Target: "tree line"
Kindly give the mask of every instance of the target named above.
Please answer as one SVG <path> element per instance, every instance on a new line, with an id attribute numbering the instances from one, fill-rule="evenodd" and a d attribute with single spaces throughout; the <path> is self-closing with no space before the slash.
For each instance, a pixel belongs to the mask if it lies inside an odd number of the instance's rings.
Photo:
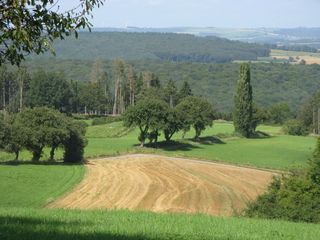
<path id="1" fill-rule="evenodd" d="M 44 106 L 52 108 L 68 114 L 77 113 L 96 115 L 111 114 L 116 115 L 123 114 L 126 108 L 133 105 L 147 94 L 151 95 L 155 94 L 172 106 L 178 102 L 191 89 L 188 82 L 184 82 L 179 91 L 172 78 L 165 85 L 160 82 L 159 77 L 150 71 L 137 72 L 132 65 L 126 64 L 122 59 L 118 59 L 113 62 L 111 74 L 105 70 L 100 59 L 93 64 L 88 81 L 83 82 L 68 80 L 63 73 L 55 72 L 46 72 L 41 70 L 31 74 L 24 67 L 17 70 L 10 69 L 5 66 L 0 67 L 0 109 L 15 113 L 20 111 L 25 107 L 39 107 Z"/>
<path id="2" fill-rule="evenodd" d="M 132 65 L 138 76 L 145 71 L 151 71 L 165 83 L 170 79 L 174 81 L 177 87 L 181 87 L 184 81 L 188 81 L 193 90 L 196 95 L 200 95 L 215 104 L 216 109 L 220 112 L 231 113 L 234 106 L 232 95 L 236 88 L 236 79 L 238 78 L 239 64 L 237 63 L 218 64 L 212 63 L 201 64 L 197 63 L 160 61 L 143 60 L 139 61 L 126 61 L 127 65 Z M 255 89 L 254 94 L 255 100 L 257 105 L 264 108 L 270 107 L 271 105 L 284 102 L 287 103 L 292 111 L 296 112 L 304 102 L 306 102 L 320 87 L 320 83 L 318 80 L 320 73 L 320 65 L 294 65 L 278 63 L 257 63 L 251 65 L 252 85 Z M 46 71 L 62 71 L 68 79 L 84 82 L 90 79 L 91 71 L 94 61 L 51 59 L 47 60 L 42 59 L 38 60 L 27 61 L 25 65 L 31 73 L 35 72 L 40 68 Z M 107 72 L 111 79 L 113 74 L 113 61 L 102 61 L 103 69 Z"/>
<path id="3" fill-rule="evenodd" d="M 15 160 L 18 160 L 19 154 L 22 150 L 27 150 L 31 152 L 32 156 L 32 161 L 38 162 L 42 156 L 45 148 L 50 148 L 50 156 L 49 161 L 54 161 L 55 157 L 55 151 L 59 148 L 64 149 L 64 162 L 71 162 L 71 163 L 83 161 L 84 147 L 86 146 L 87 142 L 85 138 L 85 130 L 86 126 L 81 122 L 77 122 L 56 110 L 45 107 L 36 107 L 34 108 L 27 108 L 16 114 L 9 114 L 5 112 L 0 115 L 0 148 L 7 152 L 15 154 Z"/>

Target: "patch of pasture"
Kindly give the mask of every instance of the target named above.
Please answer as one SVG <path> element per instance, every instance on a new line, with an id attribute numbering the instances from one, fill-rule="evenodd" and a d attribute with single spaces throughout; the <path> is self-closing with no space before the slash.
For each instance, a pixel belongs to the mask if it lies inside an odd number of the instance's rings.
<path id="1" fill-rule="evenodd" d="M 0 207 L 42 207 L 54 200 L 58 197 L 70 190 L 83 179 L 85 169 L 82 165 L 69 165 L 55 164 L 57 165 L 41 164 L 34 165 L 27 163 L 14 165 L 2 164 L 0 166 Z"/>
<path id="2" fill-rule="evenodd" d="M 17 239 L 32 240 L 37 239 L 66 240 L 75 239 L 79 240 L 90 239 L 95 240 L 99 239 L 126 240 L 208 240 L 216 239 L 223 240 L 231 239 L 238 240 L 268 240 L 272 239 L 283 240 L 318 240 L 320 235 L 320 230 L 319 225 L 313 224 L 297 223 L 293 223 L 282 221 L 262 220 L 239 218 L 221 218 L 202 215 L 166 214 L 157 214 L 145 212 L 115 211 L 81 211 L 59 210 L 13 209 L 0 208 L 0 227 L 1 239 Z"/>

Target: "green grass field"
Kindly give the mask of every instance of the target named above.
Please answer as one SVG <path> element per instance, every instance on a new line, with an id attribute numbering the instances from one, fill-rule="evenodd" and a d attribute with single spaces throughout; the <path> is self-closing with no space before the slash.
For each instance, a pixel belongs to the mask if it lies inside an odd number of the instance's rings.
<path id="1" fill-rule="evenodd" d="M 175 134 L 174 139 L 180 144 L 168 145 L 163 145 L 156 149 L 152 148 L 140 148 L 137 138 L 139 130 L 135 129 L 129 131 L 123 127 L 121 122 L 116 122 L 110 124 L 94 126 L 89 126 L 87 131 L 88 145 L 85 150 L 85 154 L 86 158 L 93 158 L 130 153 L 152 153 L 180 157 L 185 157 L 208 160 L 255 167 L 286 170 L 286 169 L 304 167 L 311 156 L 317 140 L 313 137 L 301 137 L 282 135 L 280 126 L 259 126 L 258 130 L 269 134 L 269 137 L 258 139 L 245 139 L 232 136 L 234 129 L 232 123 L 226 122 L 216 122 L 213 127 L 209 128 L 202 133 L 203 141 L 197 142 L 190 141 L 194 134 L 193 130 L 187 133 L 185 140 L 181 141 L 182 133 Z M 0 158 L 1 161 L 13 159 L 13 155 L 1 153 Z M 30 160 L 31 154 L 25 151 L 21 153 L 21 159 Z M 49 159 L 48 151 L 46 151 L 42 159 Z M 62 152 L 57 151 L 57 158 L 62 158 Z M 218 141 L 211 141 L 213 136 L 219 137 Z M 159 140 L 164 141 L 162 135 Z"/>
<path id="2" fill-rule="evenodd" d="M 308 240 L 319 239 L 320 233 L 319 225 L 278 221 L 238 218 L 221 218 L 202 215 L 167 214 L 159 214 L 143 212 L 115 211 L 87 211 L 53 210 L 45 209 L 46 205 L 58 197 L 71 190 L 83 177 L 85 173 L 85 167 L 80 165 L 48 164 L 44 163 L 40 164 L 22 163 L 14 165 L 2 162 L 0 166 L 0 239 L 22 239 L 26 240 L 43 239 L 95 239 L 134 240 L 142 239 L 149 240 L 198 240 L 215 239 L 219 240 L 272 239 L 304 239 Z M 156 149 L 143 149 L 136 147 L 137 141 L 137 130 L 130 131 L 124 135 L 125 130 L 120 123 L 96 126 L 90 126 L 88 130 L 89 144 L 85 153 L 87 157 L 113 155 L 130 152 L 146 152 L 176 156 L 181 156 L 211 160 L 215 160 L 237 164 L 279 169 L 286 169 L 293 166 L 305 166 L 307 161 L 313 150 L 315 143 L 315 137 L 297 137 L 281 135 L 281 127 L 261 126 L 259 130 L 269 133 L 272 137 L 259 139 L 241 139 L 233 136 L 233 124 L 224 122 L 219 122 L 204 132 L 203 136 L 208 137 L 199 142 L 190 141 L 194 133 L 190 132 L 186 136 L 189 140 L 181 141 L 179 146 L 167 146 Z M 13 159 L 11 154 L 0 153 L 1 161 Z M 206 139 L 212 140 L 212 135 L 220 137 L 221 143 L 206 142 Z M 25 159 L 30 159 L 30 153 L 23 152 L 21 156 Z M 180 132 L 175 139 L 181 139 Z M 46 151 L 44 158 L 49 157 Z M 62 156 L 60 151 L 58 157 Z"/>
<path id="3" fill-rule="evenodd" d="M 0 164 L 0 207 L 42 207 L 54 200 L 69 190 L 82 180 L 85 170 L 84 166 L 78 165 L 34 165 L 30 164 L 12 165 L 8 165 Z"/>
<path id="4" fill-rule="evenodd" d="M 250 240 L 295 240 L 318 240 L 320 235 L 320 229 L 319 225 L 262 220 L 239 218 L 223 218 L 211 217 L 203 215 L 188 215 L 178 214 L 174 215 L 158 214 L 143 212 L 115 211 L 108 212 L 98 211 L 76 211 L 54 210 L 16 209 L 6 209 L 0 208 L 0 238 L 4 240 L 7 239 L 19 239 L 30 240 L 41 239 L 64 240 L 77 239 L 144 240 Z"/>
<path id="5" fill-rule="evenodd" d="M 197 158 L 201 159 L 225 162 L 235 164 L 252 166 L 261 168 L 280 169 L 284 169 L 304 167 L 310 157 L 315 146 L 315 137 L 298 137 L 285 135 L 281 135 L 281 127 L 275 126 L 260 126 L 257 130 L 265 132 L 271 135 L 270 137 L 258 139 L 245 139 L 232 137 L 233 130 L 233 125 L 230 123 L 219 122 L 214 124 L 213 128 L 209 128 L 201 135 L 205 137 L 220 136 L 221 143 L 195 142 L 188 140 L 183 141 L 184 144 L 169 146 L 164 146 L 157 149 L 149 148 L 142 149 L 136 145 L 140 144 L 137 139 L 138 131 L 135 130 L 126 135 L 119 138 L 110 138 L 99 135 L 99 138 L 89 138 L 89 144 L 85 151 L 86 157 L 92 157 L 109 156 L 127 153 L 135 153 L 139 152 L 161 154 L 172 156 Z M 94 126 L 96 132 L 104 133 L 106 125 Z M 187 139 L 194 137 L 194 132 L 190 131 L 186 136 Z M 181 139 L 181 132 L 175 135 L 176 140 Z M 160 136 L 160 141 L 164 139 Z"/>

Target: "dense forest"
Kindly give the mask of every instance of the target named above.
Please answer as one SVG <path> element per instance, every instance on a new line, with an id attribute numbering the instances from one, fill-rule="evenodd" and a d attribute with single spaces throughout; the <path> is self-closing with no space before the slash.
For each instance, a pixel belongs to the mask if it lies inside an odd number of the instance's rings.
<path id="1" fill-rule="evenodd" d="M 239 74 L 239 64 L 235 63 L 222 64 L 212 63 L 205 64 L 201 63 L 196 63 L 161 61 L 126 61 L 126 64 L 132 65 L 136 73 L 146 71 L 150 71 L 159 77 L 162 85 L 165 85 L 171 78 L 178 87 L 181 87 L 184 81 L 188 81 L 196 95 L 201 95 L 207 98 L 210 102 L 215 104 L 215 108 L 223 112 L 230 112 L 233 106 L 233 95 Z M 287 102 L 292 110 L 298 110 L 320 87 L 319 77 L 320 75 L 320 65 L 295 65 L 271 63 L 251 64 L 252 83 L 254 90 L 254 98 L 256 103 L 262 107 L 270 106 L 276 103 L 283 102 Z M 53 72 L 62 72 L 68 80 L 79 81 L 90 81 L 92 73 L 97 61 L 69 60 L 61 60 L 52 58 L 47 60 L 39 60 L 41 59 L 27 61 L 25 65 L 30 73 L 35 72 L 40 69 Z M 115 80 L 112 67 L 113 61 L 101 61 L 101 67 L 108 75 L 111 88 L 113 88 Z"/>
<path id="2" fill-rule="evenodd" d="M 65 39 L 64 41 L 55 41 L 54 47 L 58 58 L 67 59 L 93 60 L 97 58 L 106 59 L 122 58 L 126 60 L 137 60 L 146 59 L 159 60 L 178 61 L 201 62 L 229 62 L 235 60 L 255 60 L 259 57 L 269 56 L 270 51 L 267 46 L 256 44 L 251 44 L 214 37 L 197 37 L 193 35 L 185 34 L 163 33 L 136 33 L 114 32 L 81 32 L 78 39 L 72 38 Z"/>

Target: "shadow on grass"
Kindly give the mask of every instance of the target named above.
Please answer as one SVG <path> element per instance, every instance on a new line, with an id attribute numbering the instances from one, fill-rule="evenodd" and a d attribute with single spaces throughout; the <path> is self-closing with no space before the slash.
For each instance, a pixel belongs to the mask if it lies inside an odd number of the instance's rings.
<path id="1" fill-rule="evenodd" d="M 122 226 L 123 230 L 117 230 L 124 233 L 115 233 L 106 224 L 102 229 L 100 224 L 99 228 L 94 222 L 81 220 L 77 221 L 73 220 L 54 220 L 49 217 L 36 217 L 14 216 L 0 216 L 0 239 L 5 240 L 49 240 L 129 240 L 203 240 L 213 239 L 206 236 L 200 236 L 196 233 L 191 235 L 182 233 L 180 234 L 173 234 L 166 231 L 162 233 L 158 231 L 147 233 L 130 233 Z M 213 238 L 219 240 L 226 240 L 231 238 L 223 237 Z"/>
<path id="2" fill-rule="evenodd" d="M 149 239 L 144 237 L 136 236 L 128 236 L 117 234 L 110 233 L 106 232 L 97 232 L 94 228 L 93 224 L 89 222 L 78 221 L 69 221 L 67 222 L 48 219 L 40 219 L 25 217 L 0 217 L 0 238 L 3 239 L 18 240 L 22 239 L 27 240 L 72 240 L 70 239 L 85 240 L 89 239 L 98 240 L 102 239 L 111 240 L 132 240 Z M 82 228 L 87 229 L 87 232 L 83 231 Z"/>
<path id="3" fill-rule="evenodd" d="M 208 136 L 204 137 L 201 137 L 197 139 L 188 139 L 193 142 L 198 143 L 205 145 L 222 144 L 226 144 L 226 143 L 217 137 L 213 136 Z"/>
<path id="4" fill-rule="evenodd" d="M 29 160 L 31 161 L 10 160 L 6 161 L 0 162 L 0 165 L 16 166 L 23 165 L 31 165 L 48 166 L 69 166 L 82 165 L 86 164 L 86 162 L 78 163 L 67 163 L 60 161 L 42 161 L 36 162 Z"/>
<path id="5" fill-rule="evenodd" d="M 264 132 L 260 131 L 256 131 L 254 135 L 249 138 L 254 139 L 262 139 L 271 138 L 274 137 Z"/>
<path id="6" fill-rule="evenodd" d="M 158 144 L 153 143 L 149 143 L 145 144 L 145 147 L 148 148 L 155 148 L 160 149 L 166 151 L 178 151 L 176 150 L 185 151 L 190 151 L 193 149 L 201 148 L 199 147 L 187 142 L 178 141 L 174 141 L 173 140 L 169 141 L 163 141 L 156 143 Z M 138 146 L 137 144 L 136 146 Z"/>

